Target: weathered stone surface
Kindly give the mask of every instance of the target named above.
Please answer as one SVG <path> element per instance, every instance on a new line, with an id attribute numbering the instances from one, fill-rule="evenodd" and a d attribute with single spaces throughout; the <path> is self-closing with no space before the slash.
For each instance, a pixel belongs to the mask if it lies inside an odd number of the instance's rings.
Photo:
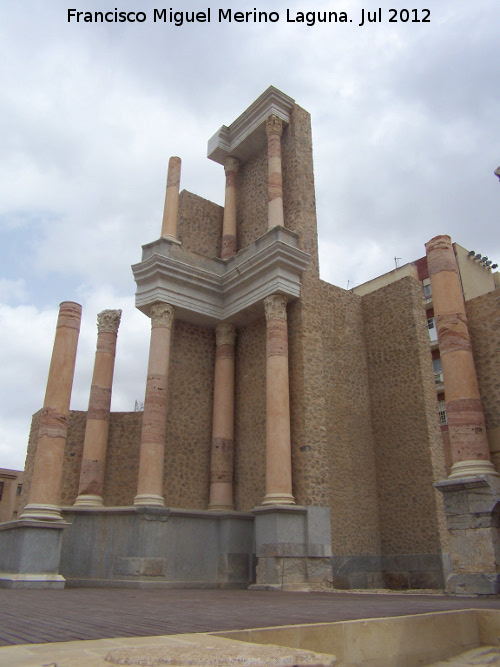
<path id="1" fill-rule="evenodd" d="M 265 646 L 205 635 L 187 635 L 182 643 L 173 638 L 163 648 L 144 648 L 114 649 L 107 654 L 106 661 L 118 665 L 145 665 L 153 667 L 159 665 L 175 665 L 184 667 L 188 665 L 209 665 L 213 667 L 227 667 L 231 665 L 258 667 L 333 667 L 336 663 L 335 656 L 299 649 L 282 647 L 269 644 Z"/>

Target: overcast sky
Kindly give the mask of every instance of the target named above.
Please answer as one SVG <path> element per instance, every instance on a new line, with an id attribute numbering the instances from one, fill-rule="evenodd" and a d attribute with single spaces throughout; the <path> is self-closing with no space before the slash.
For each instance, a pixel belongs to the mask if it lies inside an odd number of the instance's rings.
<path id="1" fill-rule="evenodd" d="M 69 299 L 83 304 L 83 318 L 71 408 L 86 410 L 95 350 L 97 313 L 104 308 L 123 308 L 119 333 L 112 410 L 132 410 L 136 399 L 143 401 L 149 339 L 149 320 L 134 308 L 134 285 L 130 265 L 140 260 L 140 246 L 159 237 L 168 157 L 178 154 L 183 160 L 181 187 L 221 204 L 224 196 L 223 169 L 206 158 L 207 141 L 223 123 L 228 125 L 271 84 L 279 88 L 312 114 L 316 190 L 322 278 L 346 289 L 396 267 L 425 255 L 424 242 L 444 232 L 462 245 L 500 262 L 500 184 L 492 172 L 500 165 L 500 3 L 496 0 L 451 0 L 380 3 L 359 0 L 216 4 L 188 1 L 172 8 L 184 12 L 211 10 L 211 22 L 180 25 L 153 21 L 154 9 L 171 8 L 148 0 L 84 2 L 0 0 L 0 467 L 23 469 L 31 414 L 42 406 L 59 302 Z M 68 7 L 83 11 L 143 11 L 148 16 L 144 23 L 68 23 Z M 275 23 L 218 23 L 218 9 L 279 12 Z M 352 22 L 307 24 L 287 21 L 287 9 L 292 20 L 304 12 L 345 11 Z M 389 8 L 411 9 L 410 18 L 423 19 L 430 8 L 430 22 L 389 22 Z M 382 22 L 366 23 L 366 12 L 382 9 Z M 365 8 L 365 26 L 359 26 Z"/>

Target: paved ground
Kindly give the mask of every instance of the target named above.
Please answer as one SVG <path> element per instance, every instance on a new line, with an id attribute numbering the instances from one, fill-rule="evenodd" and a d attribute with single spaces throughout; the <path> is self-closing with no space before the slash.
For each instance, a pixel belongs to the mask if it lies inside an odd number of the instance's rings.
<path id="1" fill-rule="evenodd" d="M 87 589 L 56 590 L 0 590 L 0 646 L 120 637 L 139 637 L 228 630 L 305 623 L 328 622 L 343 620 L 392 616 L 471 608 L 500 609 L 500 598 L 455 598 L 438 595 L 343 593 L 306 593 L 265 591 L 177 590 Z"/>

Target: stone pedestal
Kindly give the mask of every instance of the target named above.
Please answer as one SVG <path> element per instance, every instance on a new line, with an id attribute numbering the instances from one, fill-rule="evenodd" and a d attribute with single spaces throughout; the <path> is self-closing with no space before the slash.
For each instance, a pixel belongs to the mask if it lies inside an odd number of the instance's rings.
<path id="1" fill-rule="evenodd" d="M 446 589 L 448 593 L 467 595 L 495 595 L 500 593 L 500 481 L 498 477 L 490 476 L 473 476 L 460 479 L 450 479 L 436 483 L 435 487 L 443 493 L 445 511 L 450 541 L 451 572 L 447 578 Z"/>
<path id="2" fill-rule="evenodd" d="M 59 573 L 63 529 L 67 528 L 69 524 L 62 522 L 20 520 L 11 522 L 0 524 L 0 588 L 33 588 L 37 589 L 54 588 L 64 588 L 65 580 Z"/>
<path id="3" fill-rule="evenodd" d="M 256 507 L 252 512 L 255 516 L 255 544 L 257 561 L 256 584 L 251 588 L 291 588 L 302 585 L 327 582 L 327 578 L 331 578 L 331 536 L 330 509 L 325 507 L 281 506 Z"/>

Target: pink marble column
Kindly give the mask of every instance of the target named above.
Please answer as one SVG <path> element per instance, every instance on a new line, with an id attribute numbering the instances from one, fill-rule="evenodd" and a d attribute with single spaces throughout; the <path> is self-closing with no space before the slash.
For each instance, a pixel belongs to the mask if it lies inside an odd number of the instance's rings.
<path id="1" fill-rule="evenodd" d="M 268 139 L 268 229 L 278 226 L 284 226 L 282 183 L 281 154 L 281 137 L 283 128 L 281 119 L 275 115 L 271 115 L 267 120 L 266 125 L 266 131 Z"/>
<path id="2" fill-rule="evenodd" d="M 426 244 L 427 257 L 443 372 L 445 391 L 445 397 L 453 464 L 450 478 L 465 477 L 482 474 L 497 475 L 491 462 L 484 417 L 475 368 L 457 262 L 450 237 L 443 235 L 434 238 Z"/>
<path id="3" fill-rule="evenodd" d="M 227 157 L 224 162 L 224 166 L 226 178 L 225 201 L 223 223 L 222 250 L 221 255 L 222 259 L 226 259 L 237 253 L 237 204 L 236 181 L 239 165 L 239 161 L 235 158 L 231 157 Z"/>
<path id="4" fill-rule="evenodd" d="M 173 156 L 169 160 L 166 192 L 163 217 L 161 236 L 165 236 L 176 239 L 177 237 L 177 226 L 178 204 L 180 183 L 181 165 L 181 158 Z"/>
<path id="5" fill-rule="evenodd" d="M 105 310 L 98 314 L 98 334 L 93 377 L 90 393 L 80 475 L 79 494 L 75 502 L 75 506 L 102 506 L 110 412 L 112 387 L 115 359 L 117 334 L 122 310 Z"/>
<path id="6" fill-rule="evenodd" d="M 262 505 L 277 504 L 294 504 L 292 491 L 291 448 L 290 425 L 288 356 L 287 315 L 286 310 L 287 296 L 275 294 L 264 299 L 266 322 L 266 493 Z"/>
<path id="7" fill-rule="evenodd" d="M 212 434 L 210 499 L 208 509 L 216 511 L 233 510 L 233 458 L 234 436 L 234 359 L 235 327 L 230 323 L 219 323 L 216 328 L 216 347 L 214 389 L 213 420 Z"/>
<path id="8" fill-rule="evenodd" d="M 163 477 L 167 411 L 167 394 L 171 336 L 174 317 L 174 309 L 171 305 L 164 303 L 155 303 L 151 309 L 151 338 L 141 437 L 140 456 L 137 494 L 134 500 L 134 505 L 164 505 L 163 490 Z"/>
<path id="9" fill-rule="evenodd" d="M 59 504 L 60 503 L 63 463 L 67 432 L 68 419 L 81 317 L 81 305 L 71 302 L 62 302 L 60 307 L 44 402 L 41 415 L 33 473 L 28 502 L 20 518 L 54 521 L 62 521 Z"/>

